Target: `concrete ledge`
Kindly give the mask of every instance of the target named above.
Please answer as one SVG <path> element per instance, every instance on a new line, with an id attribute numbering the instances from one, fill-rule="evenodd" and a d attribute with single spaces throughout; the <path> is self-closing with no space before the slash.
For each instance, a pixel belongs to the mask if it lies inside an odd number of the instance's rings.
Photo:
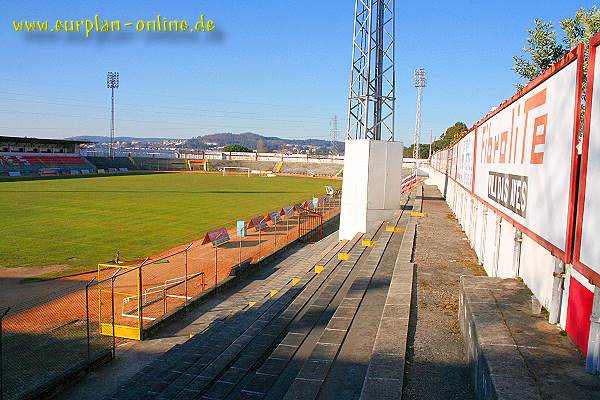
<path id="1" fill-rule="evenodd" d="M 465 344 L 467 357 L 471 367 L 471 375 L 476 394 L 478 399 L 542 399 L 534 379 L 528 370 L 524 359 L 520 353 L 492 293 L 494 289 L 501 289 L 502 279 L 483 276 L 462 276 L 460 282 L 459 305 L 459 321 Z"/>
<path id="2" fill-rule="evenodd" d="M 414 245 L 416 236 L 416 218 L 409 216 L 395 263 L 391 280 L 380 321 L 367 372 L 364 381 L 360 399 L 365 400 L 373 399 L 381 400 L 401 398 L 403 388 L 410 315 L 411 309 L 415 265 L 412 261 Z"/>

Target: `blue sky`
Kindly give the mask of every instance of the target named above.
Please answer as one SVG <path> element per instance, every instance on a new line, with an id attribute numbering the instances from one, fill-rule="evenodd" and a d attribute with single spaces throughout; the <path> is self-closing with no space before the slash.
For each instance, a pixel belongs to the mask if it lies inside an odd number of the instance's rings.
<path id="1" fill-rule="evenodd" d="M 337 114 L 340 132 L 345 132 L 354 0 L 305 0 L 301 1 L 259 0 L 31 1 L 1 0 L 0 45 L 3 54 L 0 66 L 0 135 L 61 138 L 79 134 L 107 135 L 109 126 L 109 93 L 105 83 L 107 71 L 120 71 L 121 85 L 117 92 L 116 135 L 162 137 L 189 137 L 217 132 L 238 132 L 251 131 L 265 135 L 300 138 L 328 138 L 331 117 Z M 428 70 L 428 85 L 424 92 L 423 127 L 428 140 L 429 128 L 437 135 L 458 120 L 472 124 L 494 106 L 513 94 L 517 77 L 511 70 L 512 58 L 525 44 L 526 32 L 536 18 L 557 22 L 573 15 L 580 6 L 591 8 L 593 1 L 465 1 L 406 2 L 397 0 L 396 55 L 397 92 L 396 137 L 408 144 L 413 139 L 416 92 L 412 84 L 413 69 L 423 66 Z M 197 19 L 201 13 L 216 22 L 216 31 L 208 34 L 93 33 L 87 41 L 82 34 L 27 34 L 14 32 L 12 19 L 75 19 L 92 18 L 96 13 L 102 18 L 127 20 L 152 19 L 158 14 L 172 18 Z"/>

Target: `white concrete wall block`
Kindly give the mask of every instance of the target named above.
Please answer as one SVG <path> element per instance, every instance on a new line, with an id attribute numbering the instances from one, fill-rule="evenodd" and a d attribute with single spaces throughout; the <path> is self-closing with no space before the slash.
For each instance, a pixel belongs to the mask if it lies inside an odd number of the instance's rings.
<path id="1" fill-rule="evenodd" d="M 538 244 L 532 239 L 525 235 L 523 235 L 521 251 L 521 259 L 520 276 L 531 291 L 540 301 L 543 306 L 547 308 L 550 304 L 552 295 L 553 275 L 555 259 L 547 250 Z"/>
<path id="2" fill-rule="evenodd" d="M 497 245 L 496 228 L 496 214 L 489 210 L 488 211 L 485 223 L 486 229 L 484 235 L 484 243 L 483 266 L 489 276 L 496 277 L 496 249 Z"/>
<path id="3" fill-rule="evenodd" d="M 499 244 L 498 269 L 498 277 L 507 278 L 513 278 L 517 276 L 517 272 L 514 265 L 515 235 L 516 229 L 506 220 L 502 220 L 501 235 Z"/>
<path id="4" fill-rule="evenodd" d="M 401 184 L 402 178 L 402 160 L 403 146 L 401 142 L 372 141 L 368 140 L 350 140 L 346 142 L 344 165 L 344 177 L 342 187 L 342 194 L 340 228 L 339 233 L 340 240 L 350 240 L 357 232 L 365 233 L 376 221 L 388 218 L 400 207 Z"/>

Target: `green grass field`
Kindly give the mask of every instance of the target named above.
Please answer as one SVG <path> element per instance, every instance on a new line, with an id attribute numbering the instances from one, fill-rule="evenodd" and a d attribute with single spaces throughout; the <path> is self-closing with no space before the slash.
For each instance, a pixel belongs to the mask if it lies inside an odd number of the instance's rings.
<path id="1" fill-rule="evenodd" d="M 324 185 L 340 187 L 342 181 L 289 177 L 264 178 L 258 177 L 166 173 L 154 174 L 38 180 L 0 181 L 0 267 L 69 265 L 64 274 L 94 269 L 97 263 L 113 258 L 117 250 L 127 259 L 147 256 L 202 237 L 207 230 L 224 225 L 233 226 L 237 219 L 245 219 L 324 192 Z"/>

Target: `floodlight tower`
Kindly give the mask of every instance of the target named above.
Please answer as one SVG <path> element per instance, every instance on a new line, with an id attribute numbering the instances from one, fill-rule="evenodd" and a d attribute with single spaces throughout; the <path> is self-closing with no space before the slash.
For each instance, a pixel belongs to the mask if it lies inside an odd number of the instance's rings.
<path id="1" fill-rule="evenodd" d="M 395 0 L 356 0 L 354 24 L 352 63 L 350 78 L 349 105 L 347 139 L 365 139 L 394 141 L 395 61 L 394 49 L 395 45 Z"/>
<path id="2" fill-rule="evenodd" d="M 115 89 L 119 87 L 119 72 L 107 72 L 107 88 L 111 89 L 111 116 L 110 133 L 110 137 L 109 158 L 114 159 L 114 133 L 115 129 L 114 114 L 114 93 Z"/>
<path id="3" fill-rule="evenodd" d="M 420 150 L 421 118 L 421 113 L 423 92 L 426 85 L 426 72 L 424 68 L 420 68 L 415 70 L 414 77 L 414 84 L 417 89 L 417 109 L 416 116 L 415 133 L 414 142 L 413 157 L 415 160 L 415 171 L 417 171 L 418 173 Z"/>

